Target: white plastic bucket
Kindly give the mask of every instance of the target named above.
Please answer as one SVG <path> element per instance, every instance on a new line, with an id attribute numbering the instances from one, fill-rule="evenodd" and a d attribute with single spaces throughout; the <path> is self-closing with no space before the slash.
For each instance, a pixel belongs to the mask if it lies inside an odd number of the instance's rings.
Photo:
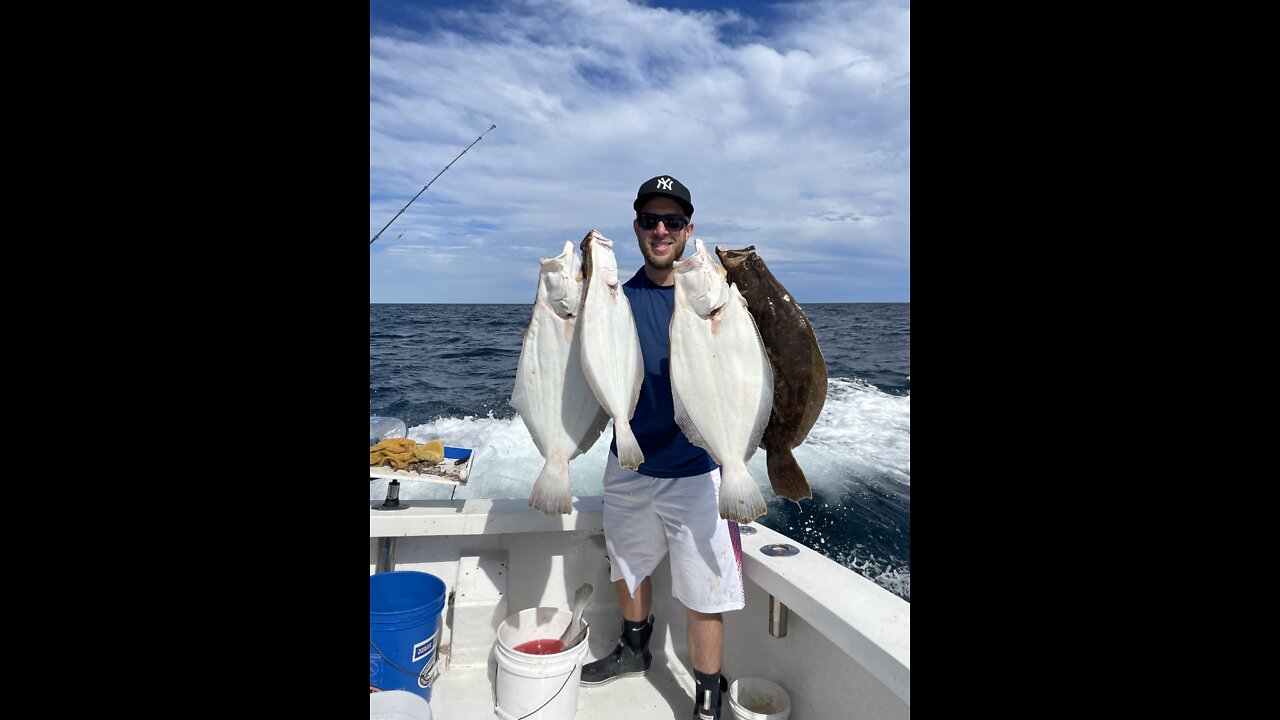
<path id="1" fill-rule="evenodd" d="M 588 648 L 590 629 L 577 646 L 555 654 L 535 655 L 518 652 L 513 648 L 529 641 L 543 639 L 558 639 L 572 618 L 571 610 L 549 607 L 537 607 L 523 610 L 507 618 L 499 627 L 495 650 L 497 665 L 495 688 L 495 713 L 503 720 L 571 720 L 576 713 L 582 662 Z"/>
<path id="2" fill-rule="evenodd" d="M 735 720 L 787 720 L 791 710 L 789 696 L 781 686 L 766 679 L 749 677 L 736 679 L 730 686 L 728 692 L 728 704 L 732 711 Z"/>

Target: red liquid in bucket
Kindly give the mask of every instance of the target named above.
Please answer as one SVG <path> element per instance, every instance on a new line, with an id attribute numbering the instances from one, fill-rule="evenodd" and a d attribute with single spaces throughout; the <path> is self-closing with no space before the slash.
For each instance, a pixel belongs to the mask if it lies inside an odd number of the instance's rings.
<path id="1" fill-rule="evenodd" d="M 564 645 L 559 639 L 537 639 L 520 644 L 514 648 L 515 651 L 532 655 L 546 655 L 558 653 L 564 651 Z"/>

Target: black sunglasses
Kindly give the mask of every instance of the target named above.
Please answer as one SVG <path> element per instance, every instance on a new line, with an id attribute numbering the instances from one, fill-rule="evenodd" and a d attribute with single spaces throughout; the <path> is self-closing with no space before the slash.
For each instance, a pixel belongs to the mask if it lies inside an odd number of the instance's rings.
<path id="1" fill-rule="evenodd" d="M 668 214 L 662 215 L 642 212 L 637 214 L 637 219 L 642 230 L 652 230 L 656 228 L 659 221 L 663 222 L 667 230 L 671 232 L 679 232 L 685 228 L 689 220 L 687 216 L 679 214 Z"/>

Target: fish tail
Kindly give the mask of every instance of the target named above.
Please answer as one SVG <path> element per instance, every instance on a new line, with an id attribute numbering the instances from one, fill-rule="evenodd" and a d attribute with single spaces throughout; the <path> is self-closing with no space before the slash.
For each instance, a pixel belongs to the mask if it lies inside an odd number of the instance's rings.
<path id="1" fill-rule="evenodd" d="M 812 498 L 812 493 L 806 477 L 790 449 L 766 449 L 766 460 L 768 475 L 773 491 L 777 496 L 798 502 L 803 499 Z"/>
<path id="2" fill-rule="evenodd" d="M 559 463 L 547 460 L 532 489 L 528 504 L 535 509 L 547 515 L 566 514 L 571 512 L 572 495 L 567 462 Z"/>
<path id="3" fill-rule="evenodd" d="M 644 455 L 631 429 L 628 421 L 619 422 L 615 421 L 615 436 L 620 467 L 637 470 L 644 461 Z"/>
<path id="4" fill-rule="evenodd" d="M 764 498 L 744 462 L 736 465 L 722 465 L 718 507 L 721 518 L 741 523 L 750 523 L 767 512 Z"/>

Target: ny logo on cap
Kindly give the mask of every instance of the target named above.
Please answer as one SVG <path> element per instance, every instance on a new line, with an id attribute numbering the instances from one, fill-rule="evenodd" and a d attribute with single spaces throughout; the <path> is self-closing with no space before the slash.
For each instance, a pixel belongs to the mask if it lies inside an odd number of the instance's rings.
<path id="1" fill-rule="evenodd" d="M 657 180 L 657 185 L 659 189 L 672 190 L 672 179 L 668 177 L 664 177 Z"/>

